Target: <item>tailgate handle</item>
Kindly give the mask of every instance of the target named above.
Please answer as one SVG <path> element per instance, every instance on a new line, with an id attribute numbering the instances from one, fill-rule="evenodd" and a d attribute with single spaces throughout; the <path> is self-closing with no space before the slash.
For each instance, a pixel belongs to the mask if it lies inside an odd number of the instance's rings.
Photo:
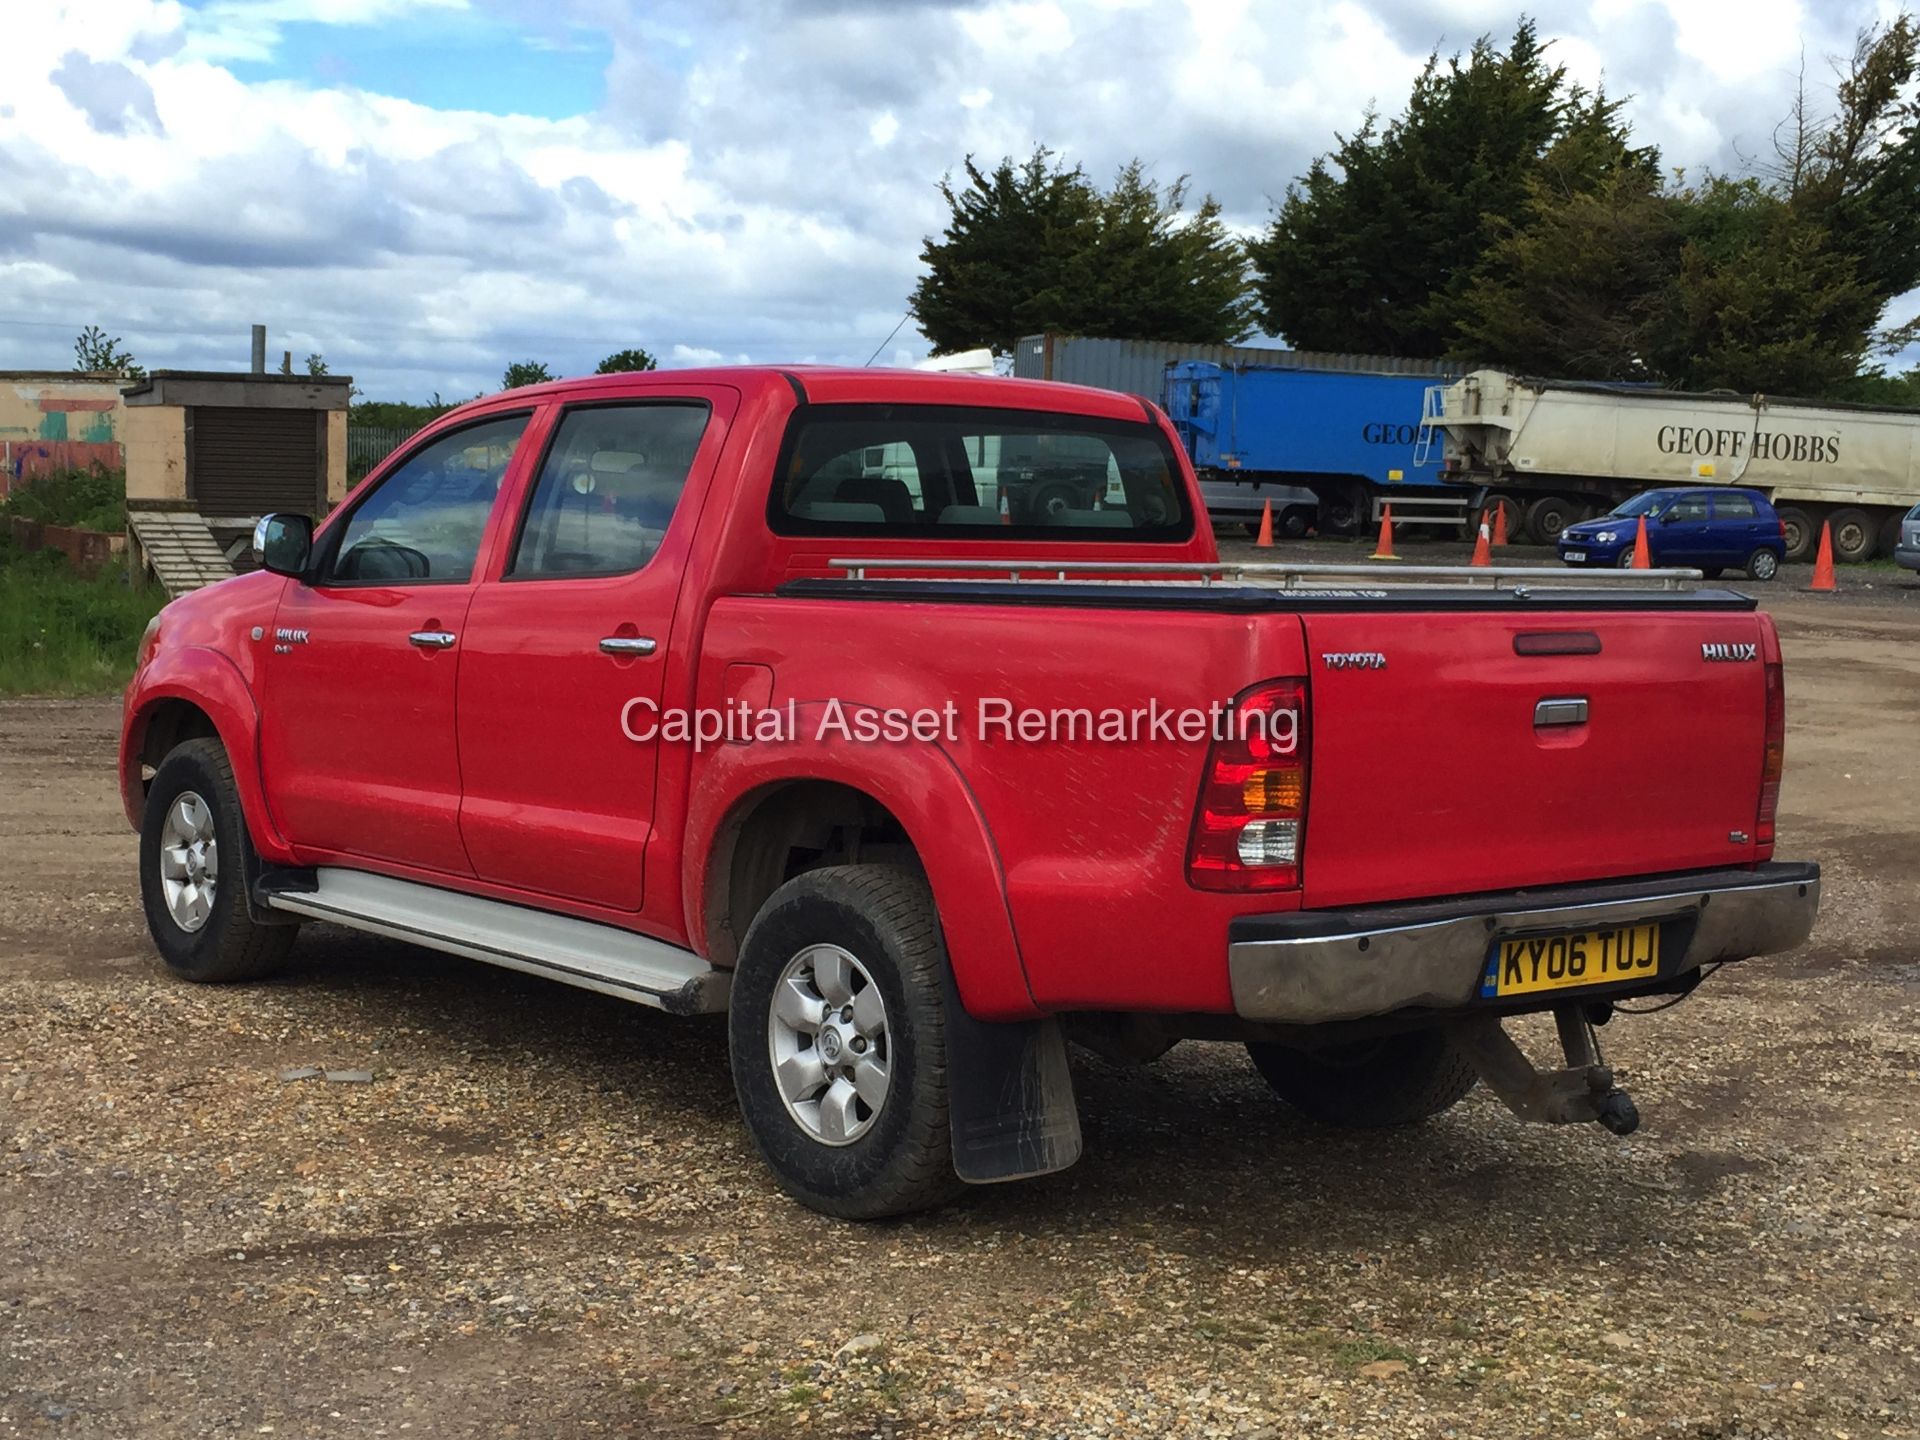
<path id="1" fill-rule="evenodd" d="M 1534 712 L 1534 723 L 1537 728 L 1585 724 L 1588 720 L 1589 701 L 1584 697 L 1545 698 L 1537 703 Z"/>

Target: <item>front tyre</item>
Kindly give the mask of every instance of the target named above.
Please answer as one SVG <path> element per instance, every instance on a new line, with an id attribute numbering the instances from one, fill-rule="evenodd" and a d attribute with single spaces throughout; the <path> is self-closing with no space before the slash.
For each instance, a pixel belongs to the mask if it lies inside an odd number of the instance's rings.
<path id="1" fill-rule="evenodd" d="M 872 1219 L 931 1208 L 958 1189 L 951 1159 L 942 985 L 946 957 L 931 893 L 919 874 L 888 865 L 831 866 L 797 876 L 771 895 L 746 933 L 733 977 L 729 1019 L 731 1065 L 742 1115 L 756 1147 L 787 1191 L 808 1207 L 843 1219 Z"/>
<path id="2" fill-rule="evenodd" d="M 228 756 L 218 740 L 201 738 L 177 746 L 160 765 L 148 793 L 141 830 L 140 869 L 143 908 L 153 941 L 169 969 L 184 978 L 204 984 L 260 979 L 281 967 L 298 931 L 295 924 L 260 925 L 250 917 L 246 889 L 252 851 Z"/>
<path id="3" fill-rule="evenodd" d="M 1279 1097 L 1318 1123 L 1339 1128 L 1370 1129 L 1411 1125 L 1445 1111 L 1471 1092 L 1477 1077 L 1471 1064 L 1439 1029 L 1396 1034 L 1340 1046 L 1306 1050 L 1270 1042 L 1249 1042 L 1246 1048 L 1256 1068 Z"/>

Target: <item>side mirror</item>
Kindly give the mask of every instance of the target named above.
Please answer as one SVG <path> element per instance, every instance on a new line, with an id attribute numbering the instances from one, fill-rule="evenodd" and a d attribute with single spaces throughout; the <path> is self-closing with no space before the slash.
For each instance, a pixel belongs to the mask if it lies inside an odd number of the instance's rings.
<path id="1" fill-rule="evenodd" d="M 262 517 L 255 527 L 251 548 L 252 558 L 257 565 L 271 572 L 297 578 L 303 578 L 311 553 L 313 525 L 309 517 L 299 514 L 276 513 Z"/>
<path id="2" fill-rule="evenodd" d="M 1662 525 L 1669 525 L 1674 523 L 1680 518 L 1675 510 L 1670 510 L 1660 515 L 1657 522 Z"/>

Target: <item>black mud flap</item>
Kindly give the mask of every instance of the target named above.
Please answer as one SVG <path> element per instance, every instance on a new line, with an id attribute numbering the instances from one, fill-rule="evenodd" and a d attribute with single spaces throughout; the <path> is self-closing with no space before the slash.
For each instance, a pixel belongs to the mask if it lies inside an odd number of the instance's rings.
<path id="1" fill-rule="evenodd" d="M 966 1013 L 949 968 L 944 979 L 950 1122 L 954 1168 L 962 1182 L 984 1184 L 1027 1178 L 1068 1168 L 1082 1155 L 1082 1137 L 1063 1033 L 1057 1019 L 989 1023 Z"/>

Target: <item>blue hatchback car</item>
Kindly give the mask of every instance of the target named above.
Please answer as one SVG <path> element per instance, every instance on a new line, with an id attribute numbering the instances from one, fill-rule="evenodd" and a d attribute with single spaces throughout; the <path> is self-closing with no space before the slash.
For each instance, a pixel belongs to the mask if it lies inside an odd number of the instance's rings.
<path id="1" fill-rule="evenodd" d="M 1653 566 L 1698 568 L 1711 578 L 1735 569 L 1760 582 L 1774 578 L 1785 551 L 1784 528 L 1767 498 L 1755 490 L 1725 487 L 1650 490 L 1627 500 L 1608 515 L 1566 527 L 1556 545 L 1561 561 L 1574 565 L 1625 567 L 1631 565 L 1639 519 L 1646 518 L 1650 561 Z"/>

